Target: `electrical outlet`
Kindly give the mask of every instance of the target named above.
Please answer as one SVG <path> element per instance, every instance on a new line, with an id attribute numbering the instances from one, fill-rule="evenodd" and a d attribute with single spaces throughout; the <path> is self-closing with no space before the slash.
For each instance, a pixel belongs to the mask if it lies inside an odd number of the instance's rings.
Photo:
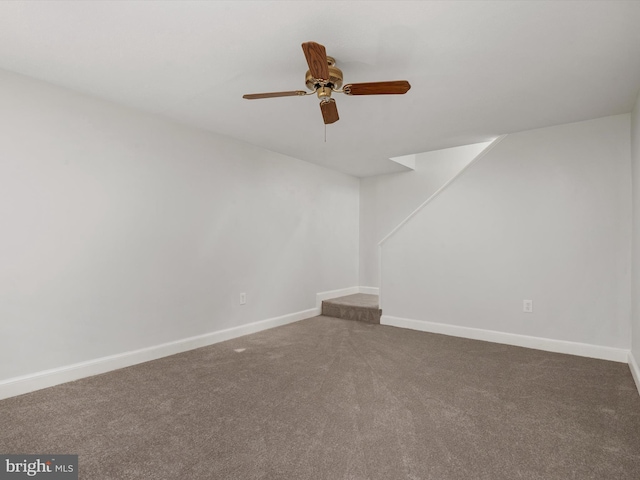
<path id="1" fill-rule="evenodd" d="M 533 311 L 533 301 L 531 300 L 525 300 L 527 299 L 523 300 L 523 312 L 528 313 L 532 313 Z"/>
<path id="2" fill-rule="evenodd" d="M 240 305 L 245 305 L 247 301 L 246 298 L 246 293 L 242 292 L 244 293 L 240 293 Z"/>

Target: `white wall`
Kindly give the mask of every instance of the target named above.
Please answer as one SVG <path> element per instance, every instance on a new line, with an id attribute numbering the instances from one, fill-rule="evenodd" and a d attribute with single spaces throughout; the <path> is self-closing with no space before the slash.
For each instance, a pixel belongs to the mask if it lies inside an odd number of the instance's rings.
<path id="1" fill-rule="evenodd" d="M 632 270 L 633 274 L 631 295 L 632 307 L 632 352 L 636 362 L 640 362 L 640 294 L 638 293 L 640 290 L 640 92 L 636 100 L 635 107 L 631 115 L 631 152 L 633 176 L 633 255 Z M 638 387 L 640 391 L 640 378 L 638 378 Z"/>
<path id="2" fill-rule="evenodd" d="M 315 307 L 316 292 L 358 285 L 358 245 L 359 183 L 356 178 L 211 134 L 5 72 L 0 74 L 0 272 L 0 380 L 181 339 Z M 248 305 L 239 306 L 239 292 L 247 292 Z"/>
<path id="3" fill-rule="evenodd" d="M 623 349 L 630 349 L 630 273 L 631 197 L 629 135 L 630 115 L 621 115 L 509 135 L 478 162 L 474 163 L 447 189 L 384 244 L 382 251 L 381 301 L 384 314 L 394 317 Z M 533 299 L 534 313 L 522 313 L 523 299 Z"/>
<path id="4" fill-rule="evenodd" d="M 360 285 L 379 287 L 379 250 L 378 243 L 418 207 L 481 152 L 490 142 L 476 144 L 423 153 L 415 155 L 415 171 L 362 178 L 360 182 Z"/>

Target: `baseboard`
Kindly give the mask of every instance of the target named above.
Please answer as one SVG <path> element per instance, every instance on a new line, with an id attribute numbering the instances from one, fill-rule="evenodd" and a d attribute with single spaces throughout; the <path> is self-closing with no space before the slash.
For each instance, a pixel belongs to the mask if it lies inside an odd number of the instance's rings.
<path id="1" fill-rule="evenodd" d="M 535 349 L 554 352 L 626 363 L 629 361 L 629 350 L 551 339 L 466 327 L 451 325 L 447 324 L 382 315 L 381 324 L 403 328 L 466 338 Z"/>
<path id="2" fill-rule="evenodd" d="M 631 350 L 628 355 L 628 361 L 629 367 L 637 389 L 640 395 L 640 368 Z"/>
<path id="3" fill-rule="evenodd" d="M 358 286 L 359 291 L 358 293 L 368 294 L 373 295 L 379 295 L 379 288 L 377 287 L 372 287 L 360 286 L 359 288 Z"/>
<path id="4" fill-rule="evenodd" d="M 322 301 L 334 298 L 360 293 L 359 287 L 351 287 L 329 291 L 317 293 L 316 296 L 316 308 L 321 309 L 322 305 Z"/>
<path id="5" fill-rule="evenodd" d="M 322 301 L 349 295 L 360 293 L 370 294 L 375 295 L 379 295 L 379 287 L 354 286 L 356 287 L 351 287 L 340 289 L 330 291 L 322 292 L 316 294 L 316 308 L 318 308 L 320 313 L 322 306 Z"/>
<path id="6" fill-rule="evenodd" d="M 11 397 L 91 376 L 130 366 L 213 344 L 276 327 L 319 315 L 317 307 L 311 309 L 235 327 L 146 348 L 105 357 L 10 379 L 0 382 L 0 399 Z"/>

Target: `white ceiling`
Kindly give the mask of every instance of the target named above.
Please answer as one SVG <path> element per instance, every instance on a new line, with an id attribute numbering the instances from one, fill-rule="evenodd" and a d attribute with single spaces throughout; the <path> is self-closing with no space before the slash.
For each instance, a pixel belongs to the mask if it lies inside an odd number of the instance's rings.
<path id="1" fill-rule="evenodd" d="M 629 112 L 640 87 L 640 2 L 482 1 L 403 2 L 397 0 L 368 2 L 203 1 L 125 2 L 0 2 L 0 67 L 239 139 L 261 147 L 361 177 L 403 169 L 388 158 L 487 140 L 505 133 Z M 405 96 L 336 97 L 341 121 L 327 127 L 326 137 L 317 98 L 313 96 L 255 100 L 242 100 L 243 93 L 304 89 L 304 75 L 307 67 L 300 43 L 313 40 L 324 45 L 343 71 L 346 83 L 407 79 L 413 87 Z"/>

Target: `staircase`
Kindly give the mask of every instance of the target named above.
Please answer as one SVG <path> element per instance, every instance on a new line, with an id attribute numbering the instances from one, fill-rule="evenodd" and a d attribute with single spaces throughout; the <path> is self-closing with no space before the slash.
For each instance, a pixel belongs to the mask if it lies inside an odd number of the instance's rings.
<path id="1" fill-rule="evenodd" d="M 379 308 L 379 301 L 377 295 L 363 294 L 360 293 L 326 300 L 322 302 L 322 315 L 349 320 L 356 320 L 375 324 L 379 324 L 382 312 Z"/>

